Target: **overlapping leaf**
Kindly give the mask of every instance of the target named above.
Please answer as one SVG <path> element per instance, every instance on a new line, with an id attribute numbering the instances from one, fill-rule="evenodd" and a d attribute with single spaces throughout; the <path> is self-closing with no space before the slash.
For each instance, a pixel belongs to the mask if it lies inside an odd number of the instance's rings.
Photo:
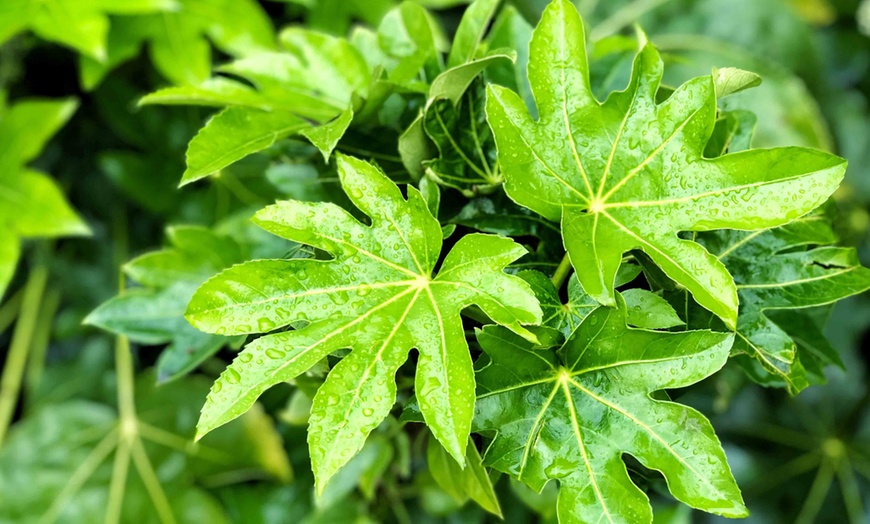
<path id="1" fill-rule="evenodd" d="M 134 2 L 103 1 L 106 5 L 121 6 L 145 2 L 165 7 L 158 13 L 127 10 L 123 13 L 137 15 L 114 18 L 108 33 L 108 52 L 102 58 L 84 54 L 80 59 L 82 82 L 87 89 L 95 87 L 113 68 L 137 55 L 145 43 L 156 70 L 175 85 L 196 85 L 208 79 L 211 71 L 211 41 L 223 52 L 235 57 L 273 49 L 275 45 L 273 28 L 263 9 L 253 0 L 138 0 Z"/>
<path id="2" fill-rule="evenodd" d="M 617 294 L 617 308 L 599 308 L 587 316 L 559 352 L 533 350 L 531 344 L 500 327 L 489 326 L 478 332 L 478 340 L 489 359 L 484 359 L 477 374 L 478 392 L 473 431 L 495 435 L 484 456 L 484 464 L 509 474 L 539 491 L 551 480 L 559 480 L 558 514 L 560 522 L 621 522 L 633 524 L 652 521 L 652 511 L 646 495 L 632 483 L 621 456 L 627 452 L 648 468 L 662 472 L 674 497 L 695 508 L 736 518 L 747 514 L 720 445 L 708 420 L 695 410 L 669 401 L 655 400 L 650 395 L 658 390 L 690 386 L 717 371 L 726 361 L 734 335 L 707 331 L 672 333 L 627 328 L 625 305 Z"/>
<path id="3" fill-rule="evenodd" d="M 870 270 L 861 266 L 854 249 L 831 246 L 836 240 L 828 219 L 822 214 L 813 214 L 779 228 L 758 232 L 723 231 L 701 235 L 697 239 L 726 266 L 736 281 L 741 306 L 733 352 L 753 379 L 763 384 L 786 387 L 795 394 L 823 375 L 820 369 L 829 364 L 840 364 L 839 357 L 822 336 L 812 336 L 818 329 L 801 310 L 829 304 L 870 289 Z M 704 323 L 703 315 L 695 315 L 691 320 L 695 325 Z"/>
<path id="4" fill-rule="evenodd" d="M 40 237 L 50 237 L 89 234 L 89 228 L 76 214 L 53 179 L 45 174 L 24 166 L 38 156 L 45 144 L 70 117 L 77 107 L 76 102 L 71 100 L 51 101 L 34 99 L 20 102 L 7 108 L 0 107 L 0 231 L 0 297 L 12 277 L 20 251 L 19 242 L 21 238 Z"/>
<path id="5" fill-rule="evenodd" d="M 327 157 L 352 121 L 354 96 L 366 97 L 370 81 L 369 67 L 358 51 L 346 40 L 294 27 L 281 33 L 282 51 L 257 53 L 224 66 L 220 70 L 246 79 L 256 87 L 225 77 L 216 77 L 197 85 L 166 88 L 144 97 L 142 103 L 207 105 L 226 108 L 212 118 L 190 143 L 187 153 L 187 168 L 182 178 L 182 185 L 203 178 L 290 135 L 302 134 L 310 139 Z"/>
<path id="6" fill-rule="evenodd" d="M 373 165 L 339 155 L 338 165 L 342 186 L 353 203 L 371 219 L 371 227 L 360 223 L 342 208 L 328 203 L 281 202 L 258 213 L 255 219 L 262 228 L 288 239 L 315 247 L 333 255 L 333 260 L 258 260 L 235 266 L 205 283 L 192 298 L 186 317 L 197 327 L 207 332 L 230 335 L 267 332 L 292 324 L 300 329 L 267 335 L 248 345 L 216 382 L 204 408 L 198 428 L 201 435 L 243 413 L 267 387 L 299 375 L 330 354 L 345 347 L 353 350 L 334 367 L 314 398 L 309 431 L 310 452 L 319 488 L 362 447 L 367 434 L 387 416 L 396 398 L 394 376 L 412 348 L 418 349 L 416 392 L 424 418 L 442 445 L 462 465 L 472 416 L 475 389 L 471 361 L 460 318 L 460 310 L 475 303 L 492 320 L 530 338 L 535 338 L 520 325 L 539 322 L 542 315 L 536 299 L 524 280 L 505 274 L 502 269 L 526 251 L 508 238 L 473 233 L 460 239 L 447 255 L 437 275 L 432 274 L 441 252 L 442 231 L 418 190 L 409 186 L 407 201 L 396 186 Z"/>
<path id="7" fill-rule="evenodd" d="M 434 101 L 424 114 L 424 129 L 438 150 L 439 156 L 434 159 L 423 162 L 427 175 L 443 185 L 460 190 L 467 196 L 490 192 L 501 183 L 502 179 L 496 157 L 495 144 L 490 130 L 487 124 L 484 109 L 484 88 L 482 82 L 474 82 L 455 107 L 452 101 L 445 99 Z"/>
<path id="8" fill-rule="evenodd" d="M 698 77 L 681 86 L 660 104 L 655 101 L 662 74 L 662 62 L 655 48 L 646 42 L 635 59 L 629 87 L 599 103 L 591 92 L 582 21 L 568 0 L 555 0 L 546 10 L 531 40 L 529 78 L 540 118 L 534 122 L 519 95 L 503 87 L 489 86 L 486 111 L 494 132 L 507 192 L 514 200 L 553 221 L 561 220 L 565 244 L 584 289 L 602 304 L 614 305 L 613 280 L 625 251 L 642 249 L 666 274 L 690 291 L 697 302 L 734 327 L 737 319 L 737 289 L 726 268 L 697 243 L 677 237 L 679 231 L 701 231 L 726 228 L 752 230 L 778 226 L 803 215 L 821 204 L 839 184 L 845 169 L 845 160 L 822 152 L 796 147 L 748 151 L 707 159 L 702 155 L 716 118 L 716 98 L 713 77 Z"/>

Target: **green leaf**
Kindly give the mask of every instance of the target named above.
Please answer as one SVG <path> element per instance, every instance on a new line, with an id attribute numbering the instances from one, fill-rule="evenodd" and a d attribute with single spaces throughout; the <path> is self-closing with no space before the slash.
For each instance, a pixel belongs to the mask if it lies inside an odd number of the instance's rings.
<path id="1" fill-rule="evenodd" d="M 555 0 L 546 10 L 531 42 L 529 76 L 540 117 L 533 121 L 520 96 L 501 86 L 489 86 L 486 111 L 494 132 L 507 193 L 514 200 L 553 221 L 561 220 L 564 241 L 584 289 L 604 305 L 615 304 L 613 281 L 624 252 L 638 248 L 647 254 L 667 275 L 690 291 L 697 302 L 734 327 L 737 319 L 737 290 L 726 268 L 697 243 L 677 237 L 679 231 L 702 231 L 722 228 L 753 230 L 781 225 L 802 216 L 822 203 L 837 188 L 845 170 L 845 160 L 819 151 L 793 147 L 739 152 L 707 160 L 702 153 L 714 126 L 716 111 L 714 83 L 710 76 L 696 78 L 683 85 L 662 103 L 655 103 L 663 64 L 655 48 L 646 42 L 635 59 L 631 80 L 626 91 L 612 93 L 603 104 L 594 99 L 590 87 L 582 21 L 568 0 Z"/>
<path id="2" fill-rule="evenodd" d="M 623 291 L 622 295 L 627 305 L 627 323 L 632 326 L 649 329 L 665 329 L 679 326 L 684 324 L 672 306 L 661 296 L 646 290 L 636 288 Z"/>
<path id="3" fill-rule="evenodd" d="M 491 49 L 510 49 L 516 52 L 516 62 L 501 61 L 492 64 L 486 69 L 485 74 L 487 81 L 510 88 L 522 96 L 530 110 L 534 111 L 535 106 L 526 72 L 529 60 L 529 46 L 533 28 L 513 5 L 505 5 L 494 22 L 486 41 L 486 45 Z"/>
<path id="4" fill-rule="evenodd" d="M 725 363 L 734 335 L 707 331 L 669 333 L 627 328 L 625 303 L 617 296 L 617 308 L 600 308 L 589 314 L 559 352 L 533 350 L 530 344 L 499 327 L 489 326 L 478 332 L 478 340 L 489 359 L 479 369 L 474 431 L 496 434 L 484 456 L 484 463 L 517 478 L 538 492 L 551 480 L 559 480 L 558 514 L 560 522 L 595 522 L 605 518 L 610 522 L 640 523 L 652 521 L 652 511 L 646 495 L 632 483 L 621 454 L 630 454 L 646 467 L 663 473 L 672 496 L 695 508 L 729 517 L 742 517 L 748 515 L 719 443 L 707 418 L 691 408 L 650 397 L 657 390 L 689 386 L 718 371 Z"/>
<path id="5" fill-rule="evenodd" d="M 424 121 L 424 128 L 429 138 L 437 147 L 439 154 L 435 159 L 424 161 L 423 165 L 426 169 L 426 175 L 442 185 L 459 190 L 469 197 L 479 193 L 485 194 L 492 191 L 502 180 L 497 161 L 495 143 L 486 121 L 483 81 L 478 81 L 466 92 L 457 105 L 446 99 L 434 101 L 425 112 Z"/>
<path id="6" fill-rule="evenodd" d="M 14 274 L 20 254 L 20 248 L 18 239 L 12 235 L 3 235 L 0 239 L 0 300 L 3 296 Z"/>
<path id="7" fill-rule="evenodd" d="M 310 128 L 310 124 L 303 119 L 284 111 L 269 112 L 241 107 L 230 107 L 212 117 L 190 142 L 186 153 L 187 167 L 182 177 L 180 185 L 185 185 L 210 175 L 249 155 L 272 146 L 276 141 Z"/>
<path id="8" fill-rule="evenodd" d="M 447 67 L 450 68 L 464 64 L 474 59 L 484 35 L 498 7 L 500 0 L 475 0 L 465 11 L 456 32 L 447 61 Z"/>
<path id="9" fill-rule="evenodd" d="M 134 259 L 124 266 L 125 274 L 144 287 L 130 290 L 109 300 L 97 308 L 85 319 L 86 323 L 129 337 L 132 341 L 147 345 L 170 344 L 161 354 L 157 366 L 157 379 L 162 382 L 174 379 L 187 373 L 228 343 L 230 339 L 200 332 L 190 325 L 183 317 L 188 302 L 197 288 L 210 277 L 222 270 L 246 259 L 242 246 L 230 238 L 216 234 L 205 228 L 190 226 L 176 226 L 168 229 L 167 235 L 172 247 L 148 253 Z"/>
<path id="10" fill-rule="evenodd" d="M 160 13 L 124 17 L 114 20 L 108 35 L 109 46 L 107 58 L 101 61 L 84 55 L 80 61 L 83 83 L 88 89 L 94 87 L 110 71 L 125 61 L 135 56 L 146 42 L 150 56 L 156 69 L 173 84 L 196 85 L 208 79 L 211 69 L 211 42 L 223 52 L 236 57 L 275 48 L 275 36 L 271 22 L 257 2 L 250 0 L 172 0 L 170 9 Z M 125 4 L 128 2 L 109 2 L 113 4 Z"/>
<path id="11" fill-rule="evenodd" d="M 720 99 L 729 95 L 760 85 L 762 81 L 762 77 L 754 73 L 731 67 L 714 69 L 713 74 L 714 89 L 716 98 Z"/>
<path id="12" fill-rule="evenodd" d="M 118 459 L 121 424 L 114 406 L 87 400 L 74 399 L 41 407 L 12 428 L 0 454 L 0 488 L 3 502 L 0 506 L 0 522 L 56 522 L 89 524 L 106 520 L 111 490 L 118 489 L 120 522 L 162 523 L 174 516 L 177 522 L 229 523 L 216 500 L 202 487 L 237 478 L 258 478 L 288 481 L 292 474 L 280 437 L 270 419 L 262 409 L 257 409 L 194 447 L 188 446 L 200 397 L 209 387 L 204 380 L 190 378 L 155 388 L 153 375 L 145 374 L 136 383 L 137 414 L 133 420 L 139 456 L 130 466 L 124 478 L 119 476 L 117 485 L 110 480 L 118 474 L 112 464 Z M 143 463 L 160 475 L 153 479 L 168 503 L 168 515 L 152 504 L 154 483 L 147 487 L 141 480 Z"/>
<path id="13" fill-rule="evenodd" d="M 442 245 L 440 224 L 432 216 L 420 192 L 409 186 L 407 201 L 388 178 L 369 163 L 339 155 L 338 166 L 342 186 L 353 203 L 373 221 L 367 227 L 335 204 L 286 201 L 260 211 L 254 219 L 261 227 L 284 238 L 312 246 L 334 255 L 332 260 L 259 260 L 238 265 L 211 279 L 198 290 L 188 306 L 187 317 L 193 325 L 207 332 L 229 335 L 266 332 L 305 320 L 307 326 L 265 336 L 249 344 L 215 383 L 197 428 L 200 436 L 244 413 L 267 387 L 299 375 L 331 353 L 346 347 L 353 350 L 335 366 L 314 398 L 309 431 L 310 452 L 319 492 L 331 477 L 361 449 L 367 435 L 386 417 L 396 399 L 394 375 L 414 346 L 418 351 L 416 390 L 424 418 L 438 440 L 462 464 L 474 404 L 471 360 L 460 320 L 460 310 L 476 303 L 492 320 L 526 336 L 534 338 L 521 324 L 537 323 L 541 317 L 540 308 L 526 282 L 502 272 L 504 267 L 522 255 L 525 250 L 509 239 L 476 233 L 461 238 L 447 255 L 437 276 L 432 275 Z"/>
<path id="14" fill-rule="evenodd" d="M 434 79 L 442 70 L 441 58 L 436 48 L 435 24 L 428 12 L 420 6 L 410 2 L 404 2 L 384 16 L 378 28 L 378 42 L 381 49 L 390 59 L 385 66 L 387 73 L 387 79 L 394 84 L 415 90 L 425 91 L 426 79 Z M 422 83 L 420 78 L 423 74 Z"/>
<path id="15" fill-rule="evenodd" d="M 353 109 L 349 107 L 333 120 L 323 125 L 315 127 L 310 127 L 300 132 L 306 138 L 323 154 L 324 162 L 328 162 L 332 152 L 350 125 L 354 115 Z"/>
<path id="16" fill-rule="evenodd" d="M 175 0 L 139 0 L 131 2 L 115 2 L 107 0 L 45 0 L 38 2 L 26 0 L 7 0 L 0 7 L 0 44 L 21 30 L 28 28 L 45 40 L 59 43 L 98 60 L 105 60 L 107 55 L 106 38 L 109 28 L 108 14 L 120 14 L 145 13 L 174 8 L 177 4 Z"/>
<path id="17" fill-rule="evenodd" d="M 732 352 L 753 379 L 765 385 L 784 387 L 794 395 L 809 385 L 802 361 L 819 361 L 821 365 L 840 363 L 839 356 L 824 343 L 798 346 L 793 338 L 807 336 L 802 330 L 812 330 L 812 323 L 798 315 L 802 309 L 826 305 L 870 289 L 870 270 L 861 266 L 854 249 L 831 246 L 836 238 L 826 217 L 821 214 L 813 214 L 779 228 L 751 233 L 727 230 L 698 236 L 699 241 L 727 267 L 736 281 L 741 305 L 735 342 Z M 703 322 L 703 317 L 696 317 L 693 322 Z"/>
<path id="18" fill-rule="evenodd" d="M 71 207 L 53 179 L 45 174 L 25 168 L 25 164 L 37 157 L 47 142 L 72 115 L 78 104 L 73 100 L 53 101 L 33 99 L 19 102 L 7 108 L 0 107 L 0 228 L 3 232 L 3 240 L 0 249 L 0 297 L 3 294 L 13 274 L 20 253 L 19 240 L 23 238 L 90 235 L 90 229 Z"/>
<path id="19" fill-rule="evenodd" d="M 476 502 L 487 511 L 502 518 L 501 509 L 489 476 L 482 464 L 481 458 L 473 441 L 469 439 L 466 449 L 466 467 L 462 468 L 444 449 L 435 439 L 429 438 L 427 452 L 427 461 L 429 470 L 437 484 L 459 503 L 463 504 L 470 498 Z"/>

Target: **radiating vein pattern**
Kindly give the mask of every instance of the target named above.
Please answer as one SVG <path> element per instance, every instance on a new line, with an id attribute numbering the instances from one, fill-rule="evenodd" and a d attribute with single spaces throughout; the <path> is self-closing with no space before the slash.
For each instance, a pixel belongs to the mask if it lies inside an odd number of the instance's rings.
<path id="1" fill-rule="evenodd" d="M 508 238 L 474 233 L 459 239 L 444 259 L 438 274 L 432 274 L 441 254 L 442 230 L 417 189 L 409 187 L 405 198 L 397 186 L 373 165 L 348 157 L 338 156 L 340 182 L 352 203 L 371 221 L 367 225 L 336 204 L 282 201 L 257 213 L 255 222 L 271 233 L 320 250 L 328 255 L 306 260 L 257 260 L 234 266 L 206 282 L 191 300 L 186 318 L 202 331 L 232 335 L 270 333 L 251 342 L 213 385 L 197 429 L 200 436 L 246 411 L 267 388 L 302 374 L 340 349 L 352 349 L 333 368 L 314 398 L 309 424 L 310 454 L 319 489 L 362 448 L 368 434 L 390 413 L 396 398 L 395 374 L 413 348 L 419 352 L 415 387 L 421 410 L 435 438 L 462 464 L 473 413 L 475 387 L 471 360 L 460 317 L 462 309 L 475 304 L 495 322 L 529 339 L 535 337 L 521 325 L 540 322 L 542 314 L 534 293 L 524 280 L 504 273 L 504 267 L 523 255 L 526 250 Z"/>
<path id="2" fill-rule="evenodd" d="M 662 60 L 653 45 L 644 40 L 634 62 L 629 86 L 623 91 L 611 93 L 603 103 L 596 100 L 591 91 L 582 20 L 569 0 L 556 0 L 549 5 L 534 33 L 530 48 L 529 78 L 539 117 L 534 121 L 521 97 L 508 89 L 493 85 L 488 87 L 486 113 L 495 137 L 499 162 L 505 177 L 505 190 L 514 201 L 562 225 L 564 242 L 585 291 L 604 305 L 614 305 L 614 280 L 622 255 L 633 248 L 645 251 L 668 276 L 690 290 L 696 301 L 734 327 L 737 315 L 737 289 L 723 264 L 696 243 L 678 238 L 678 232 L 723 229 L 755 230 L 782 225 L 809 212 L 827 199 L 842 179 L 846 161 L 830 154 L 802 148 L 751 150 L 706 159 L 703 152 L 713 130 L 716 116 L 716 97 L 713 76 L 695 78 L 679 87 L 662 102 L 656 100 L 663 72 Z"/>
<path id="3" fill-rule="evenodd" d="M 831 364 L 843 366 L 839 356 L 822 335 L 816 324 L 807 313 L 808 309 L 823 306 L 870 289 L 870 270 L 861 266 L 854 249 L 831 246 L 837 241 L 829 219 L 824 214 L 814 213 L 779 228 L 754 233 L 726 230 L 702 234 L 697 237 L 698 241 L 723 261 L 735 279 L 741 304 L 737 325 L 737 335 L 732 353 L 752 378 L 765 385 L 784 387 L 794 394 L 811 384 L 824 380 L 823 367 Z"/>
<path id="4" fill-rule="evenodd" d="M 558 509 L 560 522 L 602 522 L 625 523 L 651 522 L 652 514 L 647 497 L 631 480 L 621 456 L 627 452 L 649 468 L 662 472 L 675 498 L 698 509 L 733 517 L 747 514 L 720 445 L 707 419 L 695 410 L 669 401 L 653 400 L 650 395 L 657 390 L 684 387 L 703 379 L 724 366 L 734 335 L 704 331 L 670 333 L 628 328 L 624 301 L 617 295 L 617 308 L 598 308 L 587 316 L 559 351 L 543 351 L 503 328 L 491 325 L 478 332 L 478 340 L 486 355 L 478 368 L 478 399 L 475 411 L 474 431 L 495 435 L 483 459 L 487 465 L 509 474 L 538 491 L 551 479 L 560 483 Z"/>

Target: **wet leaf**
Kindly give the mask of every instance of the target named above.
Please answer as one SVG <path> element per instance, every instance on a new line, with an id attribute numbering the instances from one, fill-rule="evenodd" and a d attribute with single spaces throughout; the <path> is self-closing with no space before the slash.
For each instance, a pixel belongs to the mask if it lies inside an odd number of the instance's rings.
<path id="1" fill-rule="evenodd" d="M 737 283 L 740 305 L 735 342 L 732 352 L 753 379 L 765 385 L 783 387 L 796 394 L 812 382 L 805 367 L 819 368 L 829 364 L 840 364 L 840 358 L 821 336 L 816 337 L 816 343 L 797 344 L 796 340 L 810 340 L 815 329 L 813 322 L 800 314 L 803 309 L 826 305 L 870 289 L 870 270 L 861 266 L 854 249 L 831 246 L 837 240 L 825 214 L 812 214 L 780 228 L 757 232 L 722 231 L 699 236 L 698 240 L 728 268 Z M 691 321 L 696 325 L 704 322 L 704 315 L 697 315 Z"/>
<path id="2" fill-rule="evenodd" d="M 607 521 L 629 523 L 652 522 L 652 511 L 647 496 L 631 481 L 621 454 L 630 454 L 646 467 L 662 472 L 674 497 L 695 508 L 733 518 L 748 515 L 720 445 L 707 418 L 691 408 L 668 401 L 653 400 L 653 392 L 695 384 L 723 367 L 734 335 L 707 331 L 672 333 L 627 328 L 625 305 L 617 294 L 617 308 L 599 308 L 587 316 L 559 352 L 543 351 L 500 327 L 489 326 L 478 332 L 478 340 L 488 359 L 479 364 L 474 431 L 495 435 L 484 456 L 484 464 L 517 478 L 538 492 L 551 480 L 559 480 L 558 514 L 560 523 Z"/>
<path id="3" fill-rule="evenodd" d="M 713 78 L 698 77 L 682 85 L 662 103 L 655 102 L 663 66 L 657 50 L 646 41 L 635 59 L 629 88 L 611 95 L 601 104 L 592 95 L 581 19 L 569 1 L 559 0 L 549 4 L 531 42 L 529 76 L 540 118 L 534 122 L 519 95 L 501 86 L 489 86 L 486 112 L 494 133 L 507 193 L 514 200 L 553 221 L 561 221 L 563 239 L 584 289 L 605 306 L 615 304 L 613 280 L 624 252 L 640 248 L 667 274 L 690 291 L 697 302 L 734 327 L 737 319 L 737 289 L 726 268 L 697 243 L 677 237 L 678 232 L 729 228 L 755 230 L 781 225 L 802 216 L 822 203 L 837 188 L 845 170 L 845 160 L 819 151 L 794 147 L 747 151 L 706 159 L 702 155 L 715 123 L 716 101 Z"/>
<path id="4" fill-rule="evenodd" d="M 254 219 L 261 227 L 280 236 L 331 253 L 333 260 L 259 260 L 238 265 L 209 280 L 194 294 L 186 316 L 199 330 L 228 335 L 269 332 L 303 320 L 306 326 L 265 336 L 248 345 L 216 382 L 206 403 L 198 427 L 201 436 L 245 412 L 262 392 L 274 384 L 293 378 L 340 348 L 353 349 L 334 367 L 314 398 L 309 431 L 310 450 L 319 492 L 331 477 L 361 449 L 368 434 L 387 416 L 396 398 L 395 373 L 405 361 L 411 348 L 418 348 L 416 388 L 424 418 L 435 436 L 459 463 L 463 463 L 473 406 L 473 377 L 471 361 L 459 316 L 461 310 L 475 303 L 494 321 L 534 340 L 534 336 L 520 325 L 537 323 L 542 316 L 537 301 L 525 281 L 503 273 L 504 267 L 526 251 L 508 238 L 473 233 L 458 240 L 435 275 L 433 270 L 441 252 L 442 232 L 419 191 L 409 186 L 407 201 L 394 183 L 369 163 L 339 155 L 338 164 L 342 186 L 354 205 L 369 217 L 373 225 L 367 227 L 335 204 L 286 201 L 260 211 Z"/>

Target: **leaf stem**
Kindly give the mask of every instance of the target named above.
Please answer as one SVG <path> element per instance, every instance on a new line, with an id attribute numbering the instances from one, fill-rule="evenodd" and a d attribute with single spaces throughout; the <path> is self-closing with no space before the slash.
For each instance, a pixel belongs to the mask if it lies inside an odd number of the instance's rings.
<path id="1" fill-rule="evenodd" d="M 568 276 L 572 267 L 568 253 L 566 252 L 558 266 L 551 280 L 556 289 L 559 290 Z"/>
<path id="2" fill-rule="evenodd" d="M 23 292 L 19 290 L 6 301 L 0 308 L 0 333 L 4 333 L 6 329 L 10 326 L 17 316 L 21 305 Z"/>
<path id="3" fill-rule="evenodd" d="M 46 266 L 40 265 L 32 270 L 25 285 L 19 318 L 14 331 L 9 351 L 0 382 L 0 447 L 2 447 L 5 436 L 14 413 L 32 340 L 35 334 L 43 295 L 48 277 L 48 270 Z"/>
<path id="4" fill-rule="evenodd" d="M 46 292 L 37 322 L 36 331 L 32 344 L 26 370 L 25 381 L 26 392 L 28 397 L 34 392 L 42 376 L 46 355 L 49 345 L 53 320 L 60 304 L 61 294 L 58 289 L 52 289 Z"/>

